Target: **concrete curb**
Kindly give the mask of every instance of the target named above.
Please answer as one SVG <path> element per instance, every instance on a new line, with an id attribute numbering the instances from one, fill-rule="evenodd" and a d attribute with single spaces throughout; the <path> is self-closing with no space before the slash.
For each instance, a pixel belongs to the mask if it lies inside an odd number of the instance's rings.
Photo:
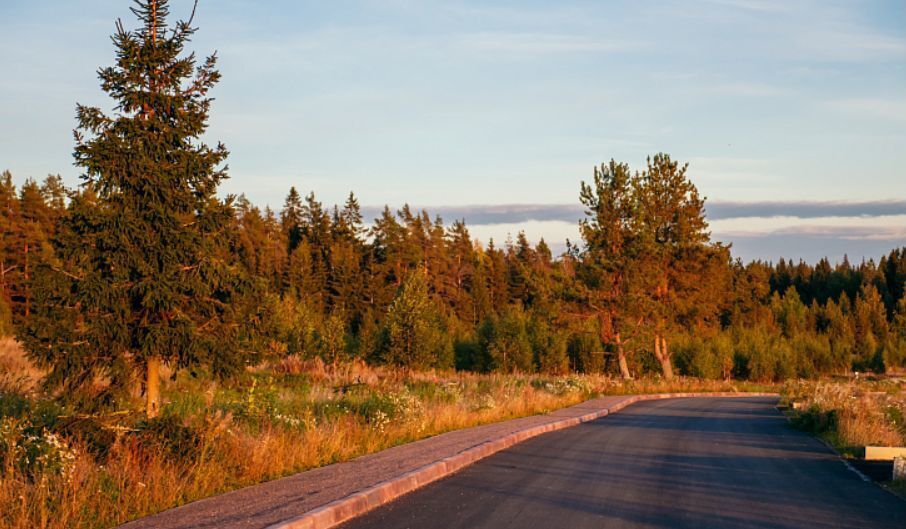
<path id="1" fill-rule="evenodd" d="M 267 529 L 326 529 L 334 527 L 378 507 L 391 502 L 401 496 L 451 474 L 481 459 L 533 437 L 597 419 L 618 411 L 636 402 L 673 398 L 714 397 L 777 397 L 777 393 L 755 393 L 722 392 L 718 393 L 682 393 L 635 395 L 629 396 L 609 406 L 581 416 L 555 420 L 545 424 L 526 428 L 476 446 L 375 485 L 356 493 L 309 511 L 295 518 L 269 526 Z"/>

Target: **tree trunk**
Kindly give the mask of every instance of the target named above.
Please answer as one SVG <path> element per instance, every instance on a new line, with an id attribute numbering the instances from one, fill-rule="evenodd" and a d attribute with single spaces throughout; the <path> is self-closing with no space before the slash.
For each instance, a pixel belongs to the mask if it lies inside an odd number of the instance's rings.
<path id="1" fill-rule="evenodd" d="M 632 378 L 629 369 L 621 336 L 618 332 L 615 336 L 615 342 L 620 372 L 623 379 L 628 380 Z"/>
<path id="2" fill-rule="evenodd" d="M 669 352 L 666 340 L 662 335 L 655 335 L 655 354 L 661 365 L 664 378 L 668 380 L 673 379 L 674 376 Z"/>
<path id="3" fill-rule="evenodd" d="M 146 371 L 146 385 L 145 389 L 146 399 L 146 414 L 147 418 L 154 418 L 158 416 L 160 409 L 160 358 L 156 357 L 152 357 L 147 360 Z"/>
<path id="4" fill-rule="evenodd" d="M 29 265 L 29 244 L 30 243 L 26 242 L 24 247 L 25 261 L 24 269 L 25 289 L 25 317 L 28 318 L 30 314 L 30 288 Z"/>

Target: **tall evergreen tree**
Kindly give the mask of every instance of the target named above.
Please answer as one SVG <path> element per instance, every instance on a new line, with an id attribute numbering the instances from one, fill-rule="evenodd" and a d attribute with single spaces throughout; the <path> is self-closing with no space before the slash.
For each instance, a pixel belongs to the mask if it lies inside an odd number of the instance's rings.
<path id="1" fill-rule="evenodd" d="M 616 356 L 621 375 L 625 378 L 631 378 L 625 345 L 627 336 L 634 328 L 638 283 L 633 270 L 638 252 L 637 216 L 638 206 L 632 183 L 633 179 L 628 166 L 611 160 L 610 164 L 603 164 L 594 170 L 594 178 L 591 184 L 582 183 L 580 200 L 586 208 L 586 218 L 581 221 L 580 228 L 585 245 L 576 274 L 579 280 L 581 301 L 589 307 L 598 320 L 600 342 L 611 347 Z"/>
<path id="2" fill-rule="evenodd" d="M 154 417 L 160 410 L 159 380 L 162 363 L 176 368 L 206 364 L 217 374 L 228 374 L 240 366 L 238 298 L 241 283 L 227 243 L 235 229 L 231 199 L 220 200 L 215 192 L 226 175 L 223 163 L 228 153 L 222 143 L 212 148 L 202 142 L 211 103 L 208 92 L 220 79 L 213 54 L 198 66 L 193 54 L 182 54 L 195 31 L 190 19 L 168 26 L 167 0 L 137 0 L 132 10 L 142 24 L 137 30 L 126 30 L 118 20 L 113 40 L 116 50 L 116 65 L 99 70 L 102 88 L 116 103 L 112 115 L 94 107 L 78 105 L 75 158 L 92 193 L 73 202 L 67 215 L 65 231 L 57 240 L 60 262 L 44 268 L 40 281 L 36 281 L 36 313 L 21 336 L 34 360 L 50 369 L 49 384 L 75 389 L 92 383 L 99 376 L 109 379 L 113 390 L 125 390 L 135 374 L 142 374 L 147 416 Z"/>
<path id="3" fill-rule="evenodd" d="M 703 281 L 687 281 L 691 267 L 699 267 L 703 261 L 713 257 L 704 209 L 704 199 L 700 197 L 695 186 L 686 176 L 688 165 L 681 165 L 665 154 L 658 154 L 648 160 L 648 167 L 635 182 L 639 213 L 640 256 L 634 265 L 641 270 L 648 285 L 647 310 L 652 329 L 655 356 L 661 364 L 665 378 L 673 378 L 671 356 L 666 337 L 685 311 L 695 306 L 685 303 L 700 289 L 709 288 Z"/>

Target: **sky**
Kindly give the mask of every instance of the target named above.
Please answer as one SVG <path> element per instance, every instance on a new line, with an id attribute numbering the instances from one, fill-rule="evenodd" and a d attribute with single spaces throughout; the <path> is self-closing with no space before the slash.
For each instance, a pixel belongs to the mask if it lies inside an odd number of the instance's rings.
<path id="1" fill-rule="evenodd" d="M 194 23 L 200 28 L 192 46 L 201 56 L 216 50 L 223 79 L 216 89 L 207 141 L 223 141 L 230 150 L 230 178 L 223 193 L 245 193 L 253 203 L 279 208 L 291 185 L 332 205 L 354 190 L 367 213 L 408 203 L 451 220 L 464 216 L 477 239 L 501 241 L 523 229 L 531 241 L 544 237 L 555 249 L 578 237 L 578 183 L 591 178 L 593 167 L 612 158 L 642 169 L 647 156 L 661 151 L 689 164 L 689 176 L 707 199 L 713 239 L 733 243 L 733 254 L 744 259 L 875 258 L 906 242 L 906 4 L 901 0 L 785 0 L 473 1 L 393 0 L 271 1 L 200 0 Z M 59 172 L 70 186 L 79 182 L 80 169 L 72 164 L 75 103 L 110 106 L 97 84 L 96 70 L 114 61 L 110 38 L 116 18 L 135 26 L 126 0 L 0 0 L 0 170 L 9 168 L 18 182 Z M 192 0 L 172 0 L 173 18 L 188 17 Z"/>

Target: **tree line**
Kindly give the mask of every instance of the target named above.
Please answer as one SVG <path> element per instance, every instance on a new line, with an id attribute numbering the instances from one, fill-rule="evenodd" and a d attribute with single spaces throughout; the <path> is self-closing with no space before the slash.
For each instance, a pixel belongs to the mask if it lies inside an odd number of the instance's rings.
<path id="1" fill-rule="evenodd" d="M 293 354 L 334 365 L 354 359 L 418 369 L 447 368 L 481 371 L 610 372 L 631 378 L 648 372 L 771 380 L 852 370 L 882 371 L 906 361 L 906 248 L 895 250 L 876 263 L 743 262 L 732 259 L 730 247 L 711 240 L 701 196 L 682 165 L 665 154 L 653 155 L 640 172 L 614 161 L 600 165 L 578 191 L 586 215 L 580 223 L 581 238 L 557 256 L 543 240 L 532 246 L 523 232 L 502 244 L 474 242 L 463 219 L 450 223 L 407 205 L 366 222 L 354 193 L 341 205 L 330 207 L 292 187 L 280 211 L 254 206 L 243 196 L 219 196 L 216 189 L 226 176 L 226 147 L 202 143 L 212 101 L 207 92 L 220 80 L 214 55 L 199 63 L 184 50 L 195 30 L 190 21 L 168 25 L 165 0 L 141 0 L 133 8 L 141 24 L 135 31 L 116 25 L 116 65 L 99 70 L 103 90 L 117 103 L 113 112 L 78 105 L 75 160 L 83 170 L 83 184 L 68 190 L 57 175 L 15 187 L 8 171 L 0 179 L 0 333 L 15 333 L 36 363 L 49 370 L 45 383 L 88 406 L 111 404 L 132 391 L 145 395 L 150 416 L 158 413 L 160 368 L 188 369 L 198 376 L 230 377 L 248 365 Z"/>

